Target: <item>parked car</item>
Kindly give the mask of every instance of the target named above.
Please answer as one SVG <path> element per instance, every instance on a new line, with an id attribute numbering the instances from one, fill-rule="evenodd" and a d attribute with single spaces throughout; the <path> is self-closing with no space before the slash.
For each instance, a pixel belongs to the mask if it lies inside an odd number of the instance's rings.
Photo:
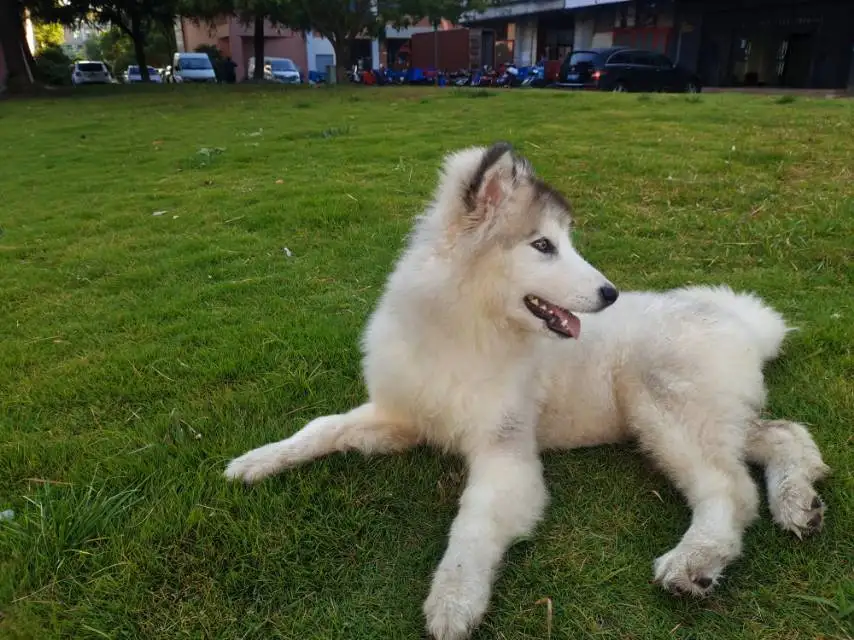
<path id="1" fill-rule="evenodd" d="M 557 84 L 563 87 L 622 92 L 628 91 L 645 92 L 683 92 L 696 93 L 701 91 L 700 79 L 692 72 L 675 64 L 665 55 L 651 51 L 621 47 L 612 47 L 573 51 L 562 63 Z"/>
<path id="2" fill-rule="evenodd" d="M 101 61 L 76 61 L 71 66 L 71 78 L 73 86 L 78 86 L 86 84 L 108 84 L 114 82 L 107 65 Z"/>
<path id="3" fill-rule="evenodd" d="M 126 70 L 123 77 L 125 83 L 137 83 L 142 82 L 142 78 L 139 65 L 131 65 Z M 158 70 L 152 66 L 148 66 L 149 78 L 151 83 L 162 83 L 162 78 Z"/>
<path id="4" fill-rule="evenodd" d="M 288 58 L 270 57 L 265 56 L 264 60 L 265 66 L 265 79 L 278 82 L 293 84 L 299 84 L 301 81 L 301 75 L 299 69 L 292 60 Z M 254 74 L 255 64 L 254 56 L 249 59 L 248 77 L 252 78 Z"/>
<path id="5" fill-rule="evenodd" d="M 174 83 L 217 83 L 217 78 L 214 69 L 208 54 L 202 53 L 176 52 L 173 57 L 172 65 L 167 68 L 166 81 Z"/>

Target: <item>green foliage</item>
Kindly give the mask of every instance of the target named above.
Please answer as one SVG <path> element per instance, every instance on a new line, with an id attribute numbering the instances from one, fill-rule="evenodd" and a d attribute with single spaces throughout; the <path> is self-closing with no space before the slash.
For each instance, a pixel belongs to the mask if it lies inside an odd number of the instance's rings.
<path id="1" fill-rule="evenodd" d="M 56 45 L 52 45 L 41 49 L 35 57 L 36 66 L 39 75 L 45 83 L 55 86 L 67 85 L 71 85 L 71 77 L 70 66 L 73 62 L 60 46 Z"/>
<path id="2" fill-rule="evenodd" d="M 34 24 L 34 33 L 37 49 L 37 53 L 44 49 L 51 47 L 58 47 L 64 43 L 64 28 L 60 23 L 54 22 L 50 23 L 41 22 Z"/>
<path id="3" fill-rule="evenodd" d="M 194 18 L 197 23 L 211 23 L 220 16 L 227 15 L 232 15 L 245 25 L 254 25 L 258 16 L 272 23 L 293 28 L 296 24 L 295 0 L 179 0 L 181 14 Z M 223 79 L 230 74 L 225 69 L 219 62 L 222 58 L 217 49 L 217 58 L 211 58 L 219 78 Z M 255 25 L 254 41 L 263 49 L 264 43 L 263 22 Z M 263 73 L 263 65 L 258 65 L 257 71 L 259 75 Z"/>
<path id="4" fill-rule="evenodd" d="M 130 37 L 120 29 L 115 27 L 104 32 L 86 43 L 86 54 L 89 59 L 99 59 L 107 63 L 116 77 L 120 76 L 130 65 L 137 64 L 133 43 Z M 169 63 L 172 52 L 171 42 L 160 30 L 149 33 L 146 42 L 145 49 L 147 64 L 155 66 L 164 66 Z"/>
<path id="5" fill-rule="evenodd" d="M 84 44 L 84 57 L 89 60 L 105 60 L 105 58 L 102 46 L 103 39 L 105 34 L 91 36 Z"/>
<path id="6" fill-rule="evenodd" d="M 60 3 L 52 0 L 31 0 L 38 5 L 38 15 L 44 18 L 68 24 L 78 20 L 89 20 L 103 24 L 110 24 L 130 38 L 133 44 L 133 62 L 140 65 L 144 79 L 148 75 L 147 65 L 154 61 L 148 59 L 147 52 L 157 33 L 171 43 L 174 16 L 178 14 L 179 0 L 64 0 Z M 123 70 L 131 62 L 114 53 L 113 69 L 117 72 Z"/>

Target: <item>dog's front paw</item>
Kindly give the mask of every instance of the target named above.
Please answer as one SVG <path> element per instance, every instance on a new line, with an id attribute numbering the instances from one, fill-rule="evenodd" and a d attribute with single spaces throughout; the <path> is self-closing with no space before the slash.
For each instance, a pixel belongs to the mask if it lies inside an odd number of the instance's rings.
<path id="1" fill-rule="evenodd" d="M 465 640 L 480 621 L 488 605 L 489 587 L 484 588 L 477 576 L 467 579 L 462 567 L 458 566 L 451 570 L 439 569 L 434 579 L 430 593 L 423 607 L 428 631 L 435 640 Z"/>
<path id="2" fill-rule="evenodd" d="M 279 472 L 283 467 L 283 452 L 281 443 L 272 443 L 262 447 L 252 450 L 241 456 L 232 460 L 227 467 L 224 473 L 225 477 L 231 480 L 242 481 L 248 484 L 257 482 Z"/>
<path id="3" fill-rule="evenodd" d="M 680 544 L 675 548 L 656 559 L 654 563 L 654 580 L 665 589 L 676 595 L 689 595 L 700 597 L 708 595 L 717 583 L 728 561 L 729 553 L 723 553 L 712 545 L 700 545 Z"/>

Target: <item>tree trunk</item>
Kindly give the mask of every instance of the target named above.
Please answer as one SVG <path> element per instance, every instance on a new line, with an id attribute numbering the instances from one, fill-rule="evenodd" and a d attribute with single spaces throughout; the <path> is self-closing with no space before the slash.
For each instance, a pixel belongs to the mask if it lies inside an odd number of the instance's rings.
<path id="1" fill-rule="evenodd" d="M 131 16 L 131 37 L 133 42 L 136 61 L 139 67 L 142 82 L 146 83 L 150 82 L 149 70 L 146 59 L 145 44 L 145 35 L 141 27 L 139 16 Z"/>
<path id="2" fill-rule="evenodd" d="M 35 70 L 31 53 L 26 42 L 22 8 L 20 4 L 14 1 L 0 1 L 0 40 L 7 69 L 6 83 L 10 91 L 20 90 L 33 85 Z"/>
<path id="3" fill-rule="evenodd" d="M 253 74 L 253 80 L 261 80 L 264 78 L 265 64 L 264 60 L 265 52 L 264 15 L 256 15 L 254 19 L 254 37 L 253 37 L 255 64 Z"/>
<path id="4" fill-rule="evenodd" d="M 29 47 L 24 21 L 22 20 L 20 24 L 20 30 L 19 32 L 21 47 L 25 61 L 33 77 L 38 77 L 38 71 L 32 52 Z M 25 9 L 23 11 L 23 18 L 25 19 L 29 18 L 29 11 Z M 14 5 L 15 1 L 10 4 Z"/>
<path id="5" fill-rule="evenodd" d="M 438 57 L 439 59 L 438 48 L 438 25 L 434 20 L 433 25 L 433 29 L 434 37 L 433 42 L 434 56 L 434 69 L 436 73 L 434 80 L 434 84 L 438 86 L 439 80 Z"/>
<path id="6" fill-rule="evenodd" d="M 346 37 L 335 37 L 332 42 L 335 55 L 337 84 L 348 83 L 348 71 L 350 64 L 350 40 Z"/>
<path id="7" fill-rule="evenodd" d="M 161 26 L 164 36 L 168 44 L 169 52 L 169 60 L 172 60 L 177 49 L 177 44 L 175 30 L 175 26 L 172 22 L 161 24 Z"/>

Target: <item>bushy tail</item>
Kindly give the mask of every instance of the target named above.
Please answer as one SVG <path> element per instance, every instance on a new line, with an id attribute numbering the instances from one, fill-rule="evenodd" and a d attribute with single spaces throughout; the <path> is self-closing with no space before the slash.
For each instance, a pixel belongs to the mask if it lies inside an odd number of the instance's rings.
<path id="1" fill-rule="evenodd" d="M 737 293 L 725 286 L 712 287 L 700 286 L 681 289 L 681 292 L 697 299 L 713 303 L 724 308 L 741 320 L 754 339 L 763 360 L 768 361 L 777 357 L 786 334 L 795 328 L 788 327 L 782 315 L 766 304 L 758 296 L 748 293 Z"/>

